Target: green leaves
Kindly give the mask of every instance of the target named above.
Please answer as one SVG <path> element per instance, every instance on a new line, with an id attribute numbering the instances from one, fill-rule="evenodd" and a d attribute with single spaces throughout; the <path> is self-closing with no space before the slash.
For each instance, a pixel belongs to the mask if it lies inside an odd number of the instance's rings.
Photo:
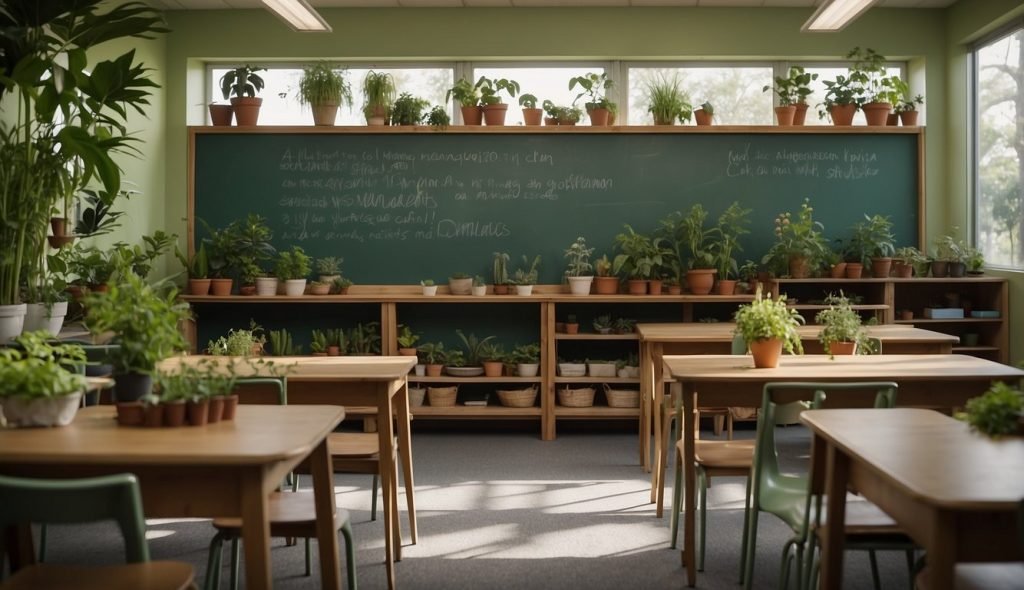
<path id="1" fill-rule="evenodd" d="M 735 316 L 737 332 L 741 334 L 746 342 L 768 339 L 778 339 L 783 341 L 784 350 L 792 354 L 803 354 L 802 342 L 796 328 L 803 323 L 803 318 L 797 311 L 788 307 L 784 294 L 774 300 L 770 295 L 765 298 L 759 288 L 751 304 L 741 305 Z"/>
<path id="2" fill-rule="evenodd" d="M 966 405 L 966 420 L 973 429 L 991 436 L 996 436 L 1012 434 L 1018 431 L 1020 417 L 1024 409 L 1024 398 L 1021 391 L 1013 388 L 1002 382 L 995 382 L 983 396 L 969 400 Z"/>

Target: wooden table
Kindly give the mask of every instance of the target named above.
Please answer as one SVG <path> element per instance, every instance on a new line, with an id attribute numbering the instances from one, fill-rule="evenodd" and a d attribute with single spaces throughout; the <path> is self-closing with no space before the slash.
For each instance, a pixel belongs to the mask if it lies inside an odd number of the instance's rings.
<path id="1" fill-rule="evenodd" d="M 752 357 L 725 355 L 664 356 L 664 366 L 674 383 L 673 387 L 681 392 L 683 411 L 682 427 L 685 506 L 695 506 L 694 450 L 696 437 L 694 419 L 698 393 L 702 404 L 721 406 L 759 406 L 764 384 L 778 381 L 815 381 L 838 382 L 863 381 L 895 381 L 900 386 L 896 402 L 902 406 L 920 405 L 953 407 L 963 405 L 967 399 L 980 395 L 996 380 L 1015 380 L 1024 377 L 1024 371 L 981 358 L 962 355 L 919 355 L 837 356 L 833 361 L 824 355 L 782 356 L 779 367 L 772 369 L 754 369 Z M 685 512 L 683 560 L 687 567 L 688 583 L 692 587 L 696 581 L 694 550 L 695 521 L 693 510 Z M 652 486 L 657 487 L 658 517 L 662 515 L 664 466 L 667 455 L 656 420 L 655 463 L 652 474 Z M 655 388 L 654 408 L 659 408 L 663 401 L 663 388 Z M 865 400 L 866 406 L 873 400 Z"/>
<path id="2" fill-rule="evenodd" d="M 153 518 L 202 517 L 242 517 L 247 588 L 271 588 L 270 539 L 267 516 L 269 495 L 292 469 L 309 456 L 313 475 L 322 584 L 324 588 L 341 588 L 336 530 L 333 524 L 335 509 L 333 476 L 325 437 L 344 419 L 344 408 L 333 406 L 270 407 L 266 406 L 240 406 L 234 420 L 198 427 L 166 428 L 118 427 L 113 406 L 95 406 L 80 410 L 70 426 L 53 428 L 0 429 L 0 474 L 36 478 L 76 478 L 130 472 L 138 477 L 146 516 Z M 31 543 L 16 549 L 15 556 L 31 563 Z"/>
<path id="3" fill-rule="evenodd" d="M 803 413 L 801 419 L 813 432 L 811 492 L 827 494 L 826 524 L 822 550 L 821 587 L 828 589 L 841 587 L 844 534 L 843 529 L 847 484 L 888 513 L 927 553 L 930 589 L 952 590 L 955 579 L 954 569 L 957 562 L 1019 560 L 1021 549 L 1016 515 L 1024 492 L 1024 437 L 1009 437 L 997 440 L 970 431 L 966 424 L 933 411 L 910 408 L 890 410 L 814 410 Z"/>
<path id="4" fill-rule="evenodd" d="M 735 323 L 642 323 L 637 325 L 640 343 L 641 393 L 640 444 L 640 460 L 644 469 L 650 471 L 650 430 L 653 412 L 660 412 L 660 408 L 652 408 L 654 393 L 654 384 L 662 382 L 663 375 L 661 359 L 666 354 L 730 354 Z M 901 325 L 866 326 L 867 335 L 882 341 L 882 351 L 886 354 L 951 354 L 953 346 L 960 340 L 957 336 Z M 806 354 L 821 354 L 823 350 L 818 338 L 821 326 L 811 325 L 798 328 Z M 656 430 L 660 429 L 660 423 L 655 426 Z"/>
<path id="5" fill-rule="evenodd" d="M 171 370 L 180 364 L 194 364 L 204 361 L 234 366 L 238 376 L 265 376 L 284 371 L 288 380 L 288 405 L 327 404 L 376 407 L 380 447 L 381 479 L 384 499 L 385 557 L 386 571 L 389 588 L 395 588 L 394 562 L 401 559 L 401 533 L 398 515 L 398 483 L 397 466 L 394 462 L 395 424 L 397 420 L 399 452 L 407 473 L 406 490 L 411 508 L 409 517 L 412 542 L 416 543 L 417 523 L 414 502 L 410 423 L 406 377 L 416 364 L 416 357 L 405 356 L 261 357 L 258 364 L 248 364 L 236 357 L 217 357 L 193 355 L 167 359 L 159 367 L 164 370 Z"/>

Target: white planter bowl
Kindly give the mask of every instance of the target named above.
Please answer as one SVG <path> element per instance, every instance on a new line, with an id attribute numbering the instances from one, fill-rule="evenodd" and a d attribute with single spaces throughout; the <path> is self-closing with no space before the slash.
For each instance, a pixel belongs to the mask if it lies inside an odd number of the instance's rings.
<path id="1" fill-rule="evenodd" d="M 438 287 L 437 285 L 429 285 L 431 286 L 422 285 L 422 291 L 424 296 L 432 296 L 436 295 Z"/>
<path id="2" fill-rule="evenodd" d="M 480 366 L 460 367 L 446 366 L 444 371 L 449 375 L 459 377 L 470 377 L 479 376 L 484 374 L 484 368 Z"/>
<path id="3" fill-rule="evenodd" d="M 44 330 L 54 336 L 59 335 L 63 322 L 67 312 L 68 304 L 65 300 L 65 302 L 55 302 L 49 311 L 45 304 L 39 303 L 27 304 L 27 310 L 23 327 L 23 332 L 28 332 Z"/>
<path id="4" fill-rule="evenodd" d="M 472 295 L 477 296 L 485 296 L 487 293 L 487 285 L 481 285 L 479 286 L 472 286 Z"/>
<path id="5" fill-rule="evenodd" d="M 517 365 L 517 372 L 518 376 L 523 377 L 536 377 L 539 372 L 539 363 L 521 363 Z"/>
<path id="6" fill-rule="evenodd" d="M 567 277 L 570 289 L 570 293 L 575 296 L 585 296 L 590 294 L 591 289 L 591 285 L 593 281 L 593 276 L 581 276 L 579 277 Z"/>
<path id="7" fill-rule="evenodd" d="M 20 304 L 18 305 L 0 305 L 0 344 L 3 344 L 20 335 L 23 331 L 24 321 L 27 309 L 27 304 Z"/>
<path id="8" fill-rule="evenodd" d="M 25 427 L 44 426 L 63 426 L 69 424 L 73 419 L 81 401 L 82 393 L 81 391 L 60 397 L 38 398 L 6 397 L 0 399 L 0 406 L 9 426 Z"/>
<path id="9" fill-rule="evenodd" d="M 306 283 L 306 279 L 298 279 L 294 280 L 288 280 L 284 281 L 285 289 L 285 295 L 290 296 L 301 296 L 304 294 Z"/>
<path id="10" fill-rule="evenodd" d="M 449 290 L 451 295 L 470 295 L 473 287 L 473 278 L 449 278 Z"/>
<path id="11" fill-rule="evenodd" d="M 278 279 L 275 277 L 257 277 L 255 280 L 256 292 L 258 296 L 273 296 L 277 294 L 278 286 Z"/>
<path id="12" fill-rule="evenodd" d="M 515 285 L 517 295 L 522 296 L 530 296 L 532 293 L 533 285 Z"/>
<path id="13" fill-rule="evenodd" d="M 424 364 L 417 364 L 414 368 L 414 374 L 417 376 L 425 376 L 426 365 Z"/>
<path id="14" fill-rule="evenodd" d="M 582 363 L 559 363 L 558 368 L 559 374 L 564 377 L 582 377 L 586 375 L 586 364 Z"/>
<path id="15" fill-rule="evenodd" d="M 616 365 L 613 363 L 587 363 L 589 376 L 594 377 L 616 377 Z"/>

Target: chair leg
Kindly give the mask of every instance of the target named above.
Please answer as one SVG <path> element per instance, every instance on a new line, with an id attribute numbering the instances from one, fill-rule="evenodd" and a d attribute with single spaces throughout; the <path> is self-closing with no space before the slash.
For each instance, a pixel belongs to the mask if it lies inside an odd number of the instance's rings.
<path id="1" fill-rule="evenodd" d="M 699 521 L 699 537 L 697 549 L 697 571 L 704 571 L 704 562 L 706 542 L 707 495 L 708 483 L 708 478 L 705 470 L 700 468 L 697 473 L 698 477 L 697 482 L 697 488 L 699 496 L 699 507 L 697 510 L 696 515 Z"/>
<path id="2" fill-rule="evenodd" d="M 237 537 L 232 539 L 231 552 L 230 583 L 231 590 L 238 590 L 240 551 L 240 545 Z"/>
<path id="3" fill-rule="evenodd" d="M 304 539 L 305 559 L 305 576 L 311 576 L 311 539 L 308 537 Z"/>
<path id="4" fill-rule="evenodd" d="M 372 496 L 371 517 L 371 521 L 377 521 L 378 490 L 379 486 L 379 475 L 374 473 L 372 481 Z"/>
<path id="5" fill-rule="evenodd" d="M 675 473 L 670 521 L 671 531 L 671 541 L 670 548 L 675 550 L 677 546 L 678 528 L 680 515 L 682 507 L 681 505 L 682 495 L 682 472 L 681 457 L 676 452 L 675 469 Z"/>
<path id="6" fill-rule="evenodd" d="M 739 584 L 743 584 L 745 577 L 747 553 L 747 545 L 749 541 L 748 532 L 751 509 L 751 480 L 749 475 L 746 482 L 745 501 L 743 520 L 743 527 L 740 558 Z"/>
<path id="7" fill-rule="evenodd" d="M 746 590 L 752 590 L 753 587 L 752 582 L 755 559 L 756 541 L 759 512 L 752 499 L 747 512 L 748 514 L 746 528 L 747 533 L 745 540 L 744 574 L 742 580 Z"/>
<path id="8" fill-rule="evenodd" d="M 727 433 L 727 440 L 733 440 L 734 430 L 734 419 L 731 412 L 726 415 Z"/>
<path id="9" fill-rule="evenodd" d="M 720 437 L 723 431 L 725 420 L 725 416 L 720 414 L 713 416 L 713 432 L 716 437 Z"/>
<path id="10" fill-rule="evenodd" d="M 916 573 L 915 566 L 915 559 L 914 550 L 910 549 L 905 552 L 906 556 L 908 569 L 909 579 L 909 590 L 914 590 L 914 581 Z"/>
<path id="11" fill-rule="evenodd" d="M 778 587 L 780 590 L 784 590 L 788 589 L 789 575 L 790 568 L 793 560 L 793 554 L 796 544 L 794 540 L 790 539 L 784 544 L 780 565 L 779 583 Z"/>
<path id="12" fill-rule="evenodd" d="M 341 529 L 343 535 L 345 539 L 345 552 L 348 584 L 349 590 L 357 590 L 357 582 L 356 567 L 354 549 L 353 536 L 351 526 L 349 522 L 345 522 Z"/>
<path id="13" fill-rule="evenodd" d="M 881 586 L 879 573 L 875 550 L 869 550 L 868 553 L 871 571 L 874 590 L 880 590 Z"/>
<path id="14" fill-rule="evenodd" d="M 204 583 L 204 590 L 215 590 L 219 588 L 220 578 L 221 561 L 224 537 L 222 533 L 218 531 L 211 541 L 209 551 L 207 568 Z"/>
<path id="15" fill-rule="evenodd" d="M 45 523 L 40 526 L 40 543 L 37 561 L 39 563 L 44 563 L 46 554 L 47 542 L 47 527 Z"/>

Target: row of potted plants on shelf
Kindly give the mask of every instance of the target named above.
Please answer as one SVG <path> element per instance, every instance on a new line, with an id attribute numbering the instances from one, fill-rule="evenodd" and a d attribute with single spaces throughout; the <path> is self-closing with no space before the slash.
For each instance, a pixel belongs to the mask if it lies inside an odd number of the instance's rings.
<path id="1" fill-rule="evenodd" d="M 453 407 L 457 404 L 459 385 L 432 386 L 424 387 L 413 384 L 408 387 L 410 407 L 422 407 L 426 400 L 431 407 Z M 537 407 L 536 401 L 539 389 L 535 384 L 527 387 L 516 389 L 497 389 L 496 394 L 501 406 L 521 408 Z M 578 387 L 566 386 L 558 389 L 556 399 L 559 406 L 566 407 L 593 407 L 597 388 L 590 386 Z M 639 391 L 635 389 L 623 389 L 604 382 L 604 396 L 607 407 L 616 408 L 639 408 Z M 467 406 L 489 406 L 490 393 L 477 394 L 465 397 L 463 403 Z"/>

